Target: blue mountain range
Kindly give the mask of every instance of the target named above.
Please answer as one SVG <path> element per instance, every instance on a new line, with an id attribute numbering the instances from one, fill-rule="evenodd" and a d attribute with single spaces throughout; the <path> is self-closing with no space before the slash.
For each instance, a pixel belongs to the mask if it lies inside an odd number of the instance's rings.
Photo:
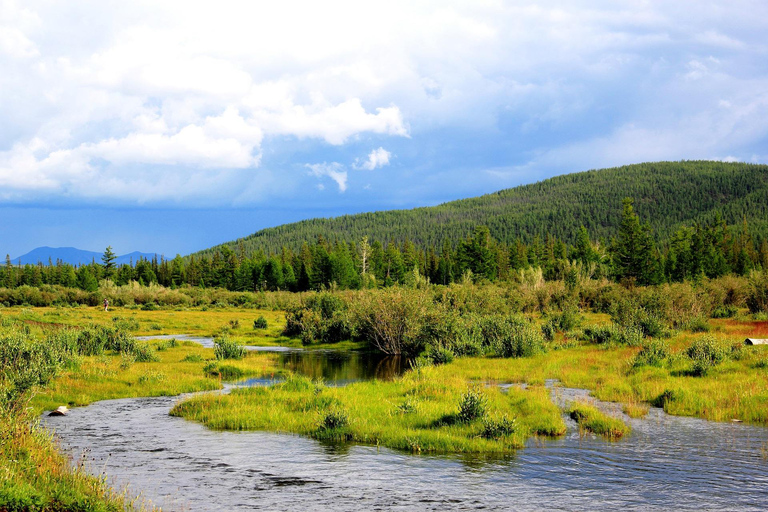
<path id="1" fill-rule="evenodd" d="M 44 264 L 48 264 L 49 260 L 54 264 L 59 260 L 72 265 L 87 264 L 94 262 L 101 263 L 103 253 L 83 250 L 71 247 L 54 248 L 48 247 L 39 247 L 23 255 L 11 259 L 12 264 L 36 264 L 40 262 Z M 141 258 L 150 260 L 157 255 L 154 253 L 144 253 L 136 251 L 131 253 L 119 256 L 115 260 L 116 264 L 135 263 Z"/>

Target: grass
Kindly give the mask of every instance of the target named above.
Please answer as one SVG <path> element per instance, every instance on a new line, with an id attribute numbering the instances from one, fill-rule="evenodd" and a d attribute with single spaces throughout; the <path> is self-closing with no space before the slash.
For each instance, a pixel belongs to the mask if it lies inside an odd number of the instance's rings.
<path id="1" fill-rule="evenodd" d="M 619 419 L 605 414 L 594 406 L 583 402 L 573 402 L 568 409 L 569 416 L 577 422 L 582 429 L 586 430 L 613 440 L 618 439 L 629 433 L 632 429 Z"/>
<path id="2" fill-rule="evenodd" d="M 375 381 L 354 383 L 344 387 L 327 387 L 300 376 L 291 376 L 286 382 L 267 388 L 236 389 L 226 395 L 205 394 L 192 397 L 176 405 L 170 414 L 201 422 L 212 429 L 233 430 L 261 430 L 296 433 L 320 439 L 345 440 L 415 452 L 456 453 L 506 453 L 522 447 L 526 439 L 534 435 L 560 435 L 566 431 L 558 408 L 551 402 L 547 388 L 511 389 L 505 394 L 494 386 L 473 392 L 481 394 L 485 413 L 481 416 L 460 418 L 460 403 L 468 391 L 467 380 L 440 373 L 437 368 L 425 367 L 390 382 Z M 486 413 L 491 418 L 511 418 L 501 425 L 509 425 L 513 417 L 515 428 L 495 428 L 503 433 L 496 437 L 483 435 L 487 430 Z"/>
<path id="3" fill-rule="evenodd" d="M 80 358 L 79 364 L 63 371 L 44 389 L 37 392 L 32 401 L 35 411 L 51 410 L 61 405 L 82 406 L 99 400 L 134 397 L 161 396 L 173 396 L 190 392 L 221 389 L 221 379 L 208 377 L 204 371 L 205 365 L 215 360 L 214 350 L 205 348 L 193 342 L 182 342 L 173 347 L 167 347 L 156 352 L 160 361 L 144 363 L 126 363 L 119 355 L 92 356 Z M 227 367 L 236 368 L 238 377 L 275 374 L 276 354 L 249 351 L 242 360 L 227 360 Z M 150 342 L 151 347 L 167 345 L 165 341 Z"/>

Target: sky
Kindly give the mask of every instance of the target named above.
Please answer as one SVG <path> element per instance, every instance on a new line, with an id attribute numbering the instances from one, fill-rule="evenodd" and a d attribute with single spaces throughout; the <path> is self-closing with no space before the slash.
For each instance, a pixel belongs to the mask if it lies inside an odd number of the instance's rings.
<path id="1" fill-rule="evenodd" d="M 40 246 L 71 246 L 100 252 L 110 244 L 116 253 L 153 252 L 172 258 L 256 232 L 260 229 L 307 218 L 433 205 L 574 172 L 649 161 L 705 159 L 766 163 L 768 157 L 768 2 L 735 0 L 555 1 L 227 1 L 0 0 L 0 253 L 16 257 Z"/>

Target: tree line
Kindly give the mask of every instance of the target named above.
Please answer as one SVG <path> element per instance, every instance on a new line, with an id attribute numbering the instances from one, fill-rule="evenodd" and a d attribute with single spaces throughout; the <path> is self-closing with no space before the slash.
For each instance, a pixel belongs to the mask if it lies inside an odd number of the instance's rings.
<path id="1" fill-rule="evenodd" d="M 11 288 L 22 286 L 58 285 L 92 291 L 97 290 L 101 280 L 109 280 L 118 286 L 134 282 L 145 285 L 155 283 L 172 288 L 181 286 L 218 287 L 234 291 L 302 291 L 328 288 L 353 289 L 380 287 L 426 281 L 436 284 L 447 284 L 464 280 L 496 282 L 514 278 L 527 269 L 540 269 L 543 279 L 572 281 L 581 278 L 608 278 L 620 282 L 648 285 L 689 280 L 702 277 L 715 278 L 728 274 L 744 275 L 755 269 L 768 269 L 768 240 L 752 235 L 746 218 L 739 224 L 729 226 L 717 216 L 710 222 L 681 227 L 660 243 L 650 224 L 641 222 L 632 199 L 624 199 L 620 215 L 614 214 L 617 236 L 595 239 L 583 224 L 565 240 L 553 234 L 537 235 L 529 242 L 519 237 L 510 244 L 497 240 L 486 225 L 478 225 L 463 238 L 456 240 L 445 239 L 441 246 L 419 244 L 407 239 L 403 242 L 372 240 L 364 236 L 358 241 L 332 240 L 320 235 L 311 243 L 304 242 L 297 250 L 284 246 L 273 252 L 258 251 L 249 255 L 242 244 L 236 251 L 225 245 L 211 254 L 186 257 L 141 259 L 134 264 L 117 265 L 111 247 L 106 248 L 101 262 L 75 266 L 60 262 L 34 265 L 14 266 L 8 257 L 0 275 L 0 286 Z"/>

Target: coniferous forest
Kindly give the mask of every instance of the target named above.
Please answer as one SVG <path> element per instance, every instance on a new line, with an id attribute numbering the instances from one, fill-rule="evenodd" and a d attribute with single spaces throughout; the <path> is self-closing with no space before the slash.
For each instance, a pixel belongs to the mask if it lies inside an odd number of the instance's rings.
<path id="1" fill-rule="evenodd" d="M 242 239 L 184 257 L 143 259 L 129 265 L 116 265 L 111 247 L 106 250 L 101 261 L 76 267 L 58 261 L 18 267 L 8 258 L 0 276 L 0 286 L 8 289 L 54 285 L 94 292 L 102 279 L 108 279 L 117 286 L 130 283 L 229 289 L 233 291 L 316 290 L 332 286 L 341 289 L 374 288 L 423 279 L 438 285 L 469 279 L 476 281 L 503 281 L 528 268 L 540 269 L 545 280 L 566 279 L 571 275 L 647 285 L 732 274 L 745 275 L 754 269 L 768 268 L 768 166 L 698 161 L 645 164 L 567 175 L 481 197 L 457 201 L 430 208 L 372 213 L 328 219 L 315 219 L 264 230 Z M 13 294 L 5 294 L 4 302 L 14 303 Z"/>

